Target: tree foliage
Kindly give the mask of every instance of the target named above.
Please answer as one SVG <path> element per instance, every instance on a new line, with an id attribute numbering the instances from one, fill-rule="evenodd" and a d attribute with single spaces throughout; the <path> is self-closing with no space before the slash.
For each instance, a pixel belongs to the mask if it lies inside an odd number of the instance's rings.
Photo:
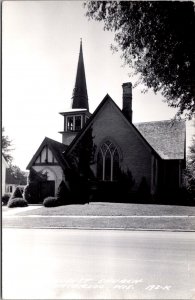
<path id="1" fill-rule="evenodd" d="M 9 147 L 12 147 L 12 142 L 9 138 L 9 137 L 5 135 L 5 130 L 3 126 L 2 128 L 2 154 L 3 154 L 5 158 L 8 163 L 11 163 L 13 159 L 12 155 L 10 154 L 13 149 Z"/>
<path id="2" fill-rule="evenodd" d="M 188 191 L 195 197 L 195 133 L 192 138 L 192 144 L 189 148 L 189 153 L 187 161 L 185 177 L 186 177 L 186 183 Z M 194 129 L 195 127 L 195 121 L 194 123 Z"/>
<path id="3" fill-rule="evenodd" d="M 6 172 L 7 172 L 6 176 L 9 181 L 15 184 L 22 185 L 26 185 L 27 183 L 27 177 L 26 172 L 22 171 L 18 166 L 12 164 L 13 158 L 11 154 L 11 151 L 13 151 L 12 144 L 12 142 L 6 134 L 5 136 L 5 130 L 3 126 L 2 129 L 2 153 L 8 163 L 9 167 Z"/>
<path id="4" fill-rule="evenodd" d="M 19 198 L 23 198 L 22 193 L 19 187 L 16 187 L 16 189 L 13 194 L 10 198 L 10 199 Z"/>
<path id="5" fill-rule="evenodd" d="M 70 201 L 70 192 L 64 181 L 65 180 L 62 180 L 58 188 L 57 194 L 56 197 L 59 202 L 59 203 L 66 204 Z"/>
<path id="6" fill-rule="evenodd" d="M 72 169 L 74 169 L 76 173 L 80 176 L 84 176 L 86 179 L 90 179 L 94 178 L 94 175 L 90 167 L 94 160 L 94 154 L 96 149 L 96 145 L 94 143 L 93 129 L 93 125 L 91 125 L 91 127 L 87 130 L 82 138 L 71 153 L 67 158 L 69 163 L 70 164 Z"/>
<path id="7" fill-rule="evenodd" d="M 10 198 L 7 204 L 7 205 L 9 208 L 20 207 L 24 207 L 28 206 L 28 203 L 25 199 L 21 198 Z"/>
<path id="8" fill-rule="evenodd" d="M 194 6 L 193 2 L 165 1 L 91 1 L 84 4 L 87 10 L 86 15 L 88 18 L 104 22 L 104 30 L 115 31 L 115 46 L 112 45 L 112 49 L 117 51 L 122 49 L 122 57 L 125 63 L 135 70 L 135 74 L 140 74 L 139 79 L 135 84 L 143 83 L 149 88 L 153 88 L 154 92 L 160 91 L 165 98 L 169 106 L 178 108 L 177 116 L 184 116 L 190 119 L 193 115 L 195 111 L 195 48 L 194 37 L 195 19 Z"/>
<path id="9" fill-rule="evenodd" d="M 8 169 L 7 170 L 7 175 L 8 179 L 10 177 L 13 179 L 9 179 L 13 181 L 13 183 L 17 183 L 19 185 L 26 185 L 27 183 L 27 176 L 26 172 L 22 171 L 18 166 L 14 165 L 10 165 Z"/>
<path id="10" fill-rule="evenodd" d="M 24 192 L 24 197 L 28 202 L 29 203 L 38 203 L 42 201 L 41 196 L 41 183 L 47 181 L 47 174 L 42 174 L 42 172 L 40 171 L 38 172 L 31 168 L 28 177 L 28 185 L 25 187 Z"/>

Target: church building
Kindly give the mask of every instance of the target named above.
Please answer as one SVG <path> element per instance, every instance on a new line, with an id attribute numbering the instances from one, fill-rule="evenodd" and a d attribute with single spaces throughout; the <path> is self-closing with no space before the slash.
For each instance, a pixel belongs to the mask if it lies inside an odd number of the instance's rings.
<path id="1" fill-rule="evenodd" d="M 60 113 L 64 120 L 64 130 L 60 132 L 62 136 L 62 143 L 58 142 L 46 137 L 32 158 L 27 168 L 43 174 L 47 174 L 47 195 L 55 195 L 62 180 L 68 185 L 68 172 L 72 169 L 77 168 L 79 176 L 85 175 L 88 181 L 94 183 L 98 189 L 98 184 L 112 184 L 116 183 L 126 176 L 126 180 L 130 179 L 129 186 L 132 185 L 132 191 L 136 192 L 144 182 L 147 186 L 150 194 L 155 195 L 160 193 L 165 190 L 170 191 L 178 191 L 182 184 L 182 174 L 185 167 L 186 150 L 185 149 L 186 130 L 184 121 L 172 120 L 167 120 L 134 124 L 133 122 L 132 101 L 132 84 L 129 82 L 122 84 L 122 95 L 123 105 L 121 110 L 107 93 L 92 115 L 89 111 L 88 96 L 83 56 L 82 43 L 81 41 L 77 70 L 75 86 L 73 91 L 72 104 L 71 109 Z"/>

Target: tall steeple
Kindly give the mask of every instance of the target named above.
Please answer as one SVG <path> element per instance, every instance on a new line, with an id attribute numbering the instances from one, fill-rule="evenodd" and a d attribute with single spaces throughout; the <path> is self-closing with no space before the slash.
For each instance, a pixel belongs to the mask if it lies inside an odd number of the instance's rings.
<path id="1" fill-rule="evenodd" d="M 86 109 L 89 110 L 88 99 L 87 89 L 84 64 L 83 55 L 82 44 L 82 40 L 81 38 L 80 46 L 80 50 L 78 63 L 77 70 L 75 86 L 73 91 L 72 102 L 72 108 L 82 109 Z"/>
<path id="2" fill-rule="evenodd" d="M 87 88 L 86 83 L 85 73 L 83 57 L 82 45 L 82 41 L 81 39 L 80 46 L 80 50 L 77 71 L 76 78 L 75 87 L 73 91 L 72 102 L 72 107 L 70 110 L 63 112 L 59 113 L 64 117 L 64 130 L 60 132 L 62 135 L 62 141 L 65 145 L 69 145 L 78 133 L 83 127 L 91 115 L 89 111 L 88 100 Z"/>

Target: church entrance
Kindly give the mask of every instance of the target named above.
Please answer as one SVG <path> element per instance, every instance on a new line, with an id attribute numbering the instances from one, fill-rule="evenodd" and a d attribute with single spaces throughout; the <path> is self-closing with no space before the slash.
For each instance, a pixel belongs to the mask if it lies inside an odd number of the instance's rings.
<path id="1" fill-rule="evenodd" d="M 46 197 L 53 196 L 55 195 L 55 182 L 54 180 L 50 180 L 50 181 L 41 182 L 40 191 L 40 198 L 42 202 Z"/>

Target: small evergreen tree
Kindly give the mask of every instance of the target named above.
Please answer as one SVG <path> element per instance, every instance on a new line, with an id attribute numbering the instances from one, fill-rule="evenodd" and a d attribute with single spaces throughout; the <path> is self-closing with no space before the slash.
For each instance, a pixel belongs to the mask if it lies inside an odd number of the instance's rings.
<path id="1" fill-rule="evenodd" d="M 9 138 L 9 137 L 5 135 L 5 130 L 3 126 L 2 129 L 2 153 L 4 156 L 6 160 L 10 165 L 13 159 L 12 155 L 10 154 L 13 149 L 9 147 L 12 147 L 12 142 Z"/>
<path id="2" fill-rule="evenodd" d="M 62 180 L 58 188 L 57 194 L 56 197 L 57 195 L 57 200 L 61 203 L 66 203 L 70 201 L 70 192 L 64 181 Z"/>
<path id="3" fill-rule="evenodd" d="M 42 199 L 41 198 L 40 191 L 41 183 L 47 180 L 47 175 L 40 173 L 42 172 L 37 172 L 32 168 L 31 168 L 29 173 L 28 180 L 28 184 L 25 188 L 24 193 L 24 198 L 30 203 L 37 203 L 41 202 Z"/>
<path id="4" fill-rule="evenodd" d="M 10 198 L 10 199 L 19 198 L 23 198 L 21 191 L 19 187 L 16 188 L 16 189 Z"/>
<path id="5" fill-rule="evenodd" d="M 78 143 L 74 149 L 69 155 L 66 159 L 69 161 L 70 169 L 66 171 L 66 177 L 69 183 L 70 189 L 72 194 L 72 198 L 78 203 L 88 202 L 89 194 L 89 186 L 88 182 L 95 179 L 93 172 L 90 167 L 94 160 L 94 155 L 96 148 L 96 146 L 93 141 L 94 140 L 93 131 L 93 124 L 85 133 L 82 139 Z"/>

